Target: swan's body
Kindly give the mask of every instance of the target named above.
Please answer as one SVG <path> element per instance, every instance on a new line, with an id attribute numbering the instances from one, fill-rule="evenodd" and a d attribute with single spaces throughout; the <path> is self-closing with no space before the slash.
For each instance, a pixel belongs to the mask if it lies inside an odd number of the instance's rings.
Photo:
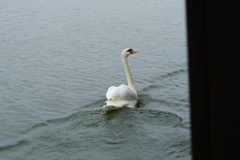
<path id="1" fill-rule="evenodd" d="M 127 79 L 128 85 L 125 85 L 123 84 L 117 87 L 115 86 L 110 86 L 106 94 L 106 98 L 108 99 L 103 107 L 104 108 L 107 110 L 115 110 L 119 109 L 123 107 L 128 107 L 132 108 L 136 105 L 138 97 L 137 98 L 137 93 L 134 85 L 130 70 L 128 65 L 127 58 L 130 54 L 137 53 L 137 51 L 133 51 L 132 49 L 126 48 L 128 49 L 124 49 L 121 54 L 122 61 L 125 71 Z"/>

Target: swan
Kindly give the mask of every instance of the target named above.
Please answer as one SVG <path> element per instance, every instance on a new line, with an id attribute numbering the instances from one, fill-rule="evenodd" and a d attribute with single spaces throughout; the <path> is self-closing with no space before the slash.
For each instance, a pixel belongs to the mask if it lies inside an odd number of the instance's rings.
<path id="1" fill-rule="evenodd" d="M 127 48 L 122 51 L 121 56 L 122 61 L 126 75 L 128 85 L 123 84 L 119 86 L 118 87 L 114 86 L 109 87 L 107 92 L 106 95 L 107 100 L 103 106 L 107 111 L 115 110 L 119 109 L 123 107 L 127 107 L 131 108 L 135 107 L 136 104 L 138 99 L 136 88 L 135 88 L 131 74 L 127 60 L 127 57 L 132 54 L 137 53 L 137 51 L 135 51 L 129 48 Z"/>

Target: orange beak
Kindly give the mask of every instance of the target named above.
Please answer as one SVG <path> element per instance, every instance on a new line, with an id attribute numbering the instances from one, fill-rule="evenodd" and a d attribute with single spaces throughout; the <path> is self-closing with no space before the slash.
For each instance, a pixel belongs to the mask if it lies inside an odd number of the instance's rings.
<path id="1" fill-rule="evenodd" d="M 139 51 L 135 51 L 133 50 L 129 53 L 134 54 L 132 53 L 137 53 Z"/>

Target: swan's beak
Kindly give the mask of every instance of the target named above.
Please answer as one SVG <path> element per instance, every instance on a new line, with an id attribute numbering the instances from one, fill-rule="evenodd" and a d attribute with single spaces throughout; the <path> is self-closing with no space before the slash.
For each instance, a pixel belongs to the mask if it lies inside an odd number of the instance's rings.
<path id="1" fill-rule="evenodd" d="M 135 51 L 133 50 L 129 53 L 134 54 L 132 53 L 137 53 L 139 51 Z"/>

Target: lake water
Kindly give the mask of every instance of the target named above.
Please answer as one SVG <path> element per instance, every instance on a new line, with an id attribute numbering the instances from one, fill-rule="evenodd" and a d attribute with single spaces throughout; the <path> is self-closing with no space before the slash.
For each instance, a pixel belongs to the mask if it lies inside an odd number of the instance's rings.
<path id="1" fill-rule="evenodd" d="M 0 0 L 0 160 L 112 160 L 173 160 L 177 159 L 186 160 L 191 159 L 189 107 L 186 33 L 185 0 L 83 0 Z M 121 51 L 126 48 L 131 48 L 140 52 L 128 57 L 135 85 L 140 95 L 145 95 L 144 100 L 145 105 L 132 109 L 124 108 L 117 111 L 107 112 L 101 108 L 106 99 L 105 95 L 108 87 L 127 83 L 120 56 Z"/>

